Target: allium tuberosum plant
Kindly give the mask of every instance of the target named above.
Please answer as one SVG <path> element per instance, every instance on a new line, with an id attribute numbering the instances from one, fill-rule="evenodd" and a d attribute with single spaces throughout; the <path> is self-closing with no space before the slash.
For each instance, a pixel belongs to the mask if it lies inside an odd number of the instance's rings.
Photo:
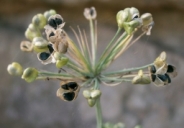
<path id="1" fill-rule="evenodd" d="M 26 38 L 30 41 L 22 41 L 20 45 L 20 49 L 25 52 L 36 53 L 38 59 L 43 65 L 54 63 L 59 72 L 50 72 L 37 69 L 33 67 L 29 67 L 24 70 L 18 62 L 14 62 L 8 66 L 7 70 L 12 75 L 16 75 L 21 76 L 21 78 L 28 82 L 32 82 L 38 80 L 54 79 L 60 81 L 60 87 L 55 94 L 64 101 L 74 101 L 81 89 L 85 98 L 90 107 L 95 107 L 96 109 L 97 128 L 124 128 L 123 123 L 114 124 L 102 122 L 102 114 L 100 100 L 101 93 L 100 88 L 101 85 L 114 86 L 121 84 L 123 82 L 130 82 L 133 84 L 148 84 L 152 83 L 158 86 L 165 86 L 171 83 L 171 78 L 175 77 L 177 73 L 174 66 L 167 63 L 166 60 L 166 52 L 162 52 L 152 63 L 143 66 L 126 69 L 120 69 L 116 71 L 107 72 L 106 69 L 120 56 L 143 35 L 150 35 L 154 22 L 151 14 L 147 13 L 140 15 L 138 9 L 133 7 L 122 10 L 117 13 L 116 18 L 118 26 L 117 32 L 105 48 L 99 59 L 97 59 L 97 47 L 98 43 L 97 36 L 97 20 L 96 22 L 97 13 L 94 7 L 84 9 L 84 16 L 89 21 L 90 31 L 90 39 L 87 38 L 85 31 L 78 28 L 77 33 L 72 27 L 71 29 L 75 35 L 77 42 L 73 41 L 64 29 L 65 22 L 62 16 L 58 14 L 53 10 L 46 11 L 44 14 L 36 14 L 33 18 L 25 33 Z M 138 31 L 142 33 L 138 36 L 133 38 L 134 34 Z M 43 30 L 46 34 L 43 35 Z"/>

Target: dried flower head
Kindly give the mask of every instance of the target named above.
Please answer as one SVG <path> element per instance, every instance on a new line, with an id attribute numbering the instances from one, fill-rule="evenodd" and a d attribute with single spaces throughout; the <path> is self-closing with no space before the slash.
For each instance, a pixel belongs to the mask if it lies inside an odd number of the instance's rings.
<path id="1" fill-rule="evenodd" d="M 81 87 L 86 89 L 82 93 L 90 107 L 95 106 L 97 115 L 97 127 L 102 128 L 102 121 L 100 102 L 101 92 L 100 86 L 103 84 L 109 86 L 114 86 L 119 85 L 123 82 L 130 82 L 133 84 L 149 84 L 152 82 L 157 86 L 163 86 L 171 83 L 171 79 L 177 75 L 176 68 L 166 62 L 166 52 L 162 52 L 158 58 L 152 63 L 144 66 L 125 69 L 114 71 L 106 71 L 107 68 L 133 44 L 144 35 L 150 35 L 154 23 L 152 15 L 150 13 L 146 13 L 140 16 L 139 10 L 134 7 L 126 8 L 117 13 L 116 17 L 118 29 L 116 33 L 105 48 L 99 59 L 97 57 L 98 40 L 97 39 L 97 21 L 95 20 L 97 15 L 95 8 L 91 7 L 84 10 L 84 16 L 89 21 L 90 27 L 90 43 L 85 32 L 78 27 L 78 33 L 72 28 L 71 28 L 78 42 L 73 41 L 64 29 L 65 22 L 62 16 L 58 14 L 53 10 L 46 11 L 44 14 L 38 14 L 33 17 L 32 22 L 28 27 L 25 33 L 26 38 L 31 41 L 22 41 L 20 47 L 22 51 L 32 52 L 37 54 L 38 60 L 45 64 L 55 63 L 56 68 L 58 68 L 58 72 L 53 72 L 45 71 L 34 68 L 27 68 L 22 73 L 22 66 L 16 63 L 9 65 L 7 69 L 10 74 L 15 75 L 22 75 L 22 78 L 28 82 L 32 82 L 38 79 L 50 79 L 59 80 L 61 86 L 57 91 L 56 95 L 61 99 L 65 101 L 72 101 L 76 99 Z M 121 123 L 115 124 L 107 123 L 103 125 L 104 128 L 122 128 L 125 126 Z M 134 38 L 133 38 L 140 28 L 142 30 L 140 35 Z M 42 34 L 45 29 L 46 38 Z M 122 32 L 124 28 L 125 32 Z"/>

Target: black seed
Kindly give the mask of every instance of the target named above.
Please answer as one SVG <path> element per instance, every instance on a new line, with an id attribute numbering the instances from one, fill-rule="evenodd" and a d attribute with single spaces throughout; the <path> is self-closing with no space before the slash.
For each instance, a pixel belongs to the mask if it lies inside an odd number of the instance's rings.
<path id="1" fill-rule="evenodd" d="M 49 35 L 49 37 L 54 36 L 55 35 L 52 31 Z"/>
<path id="2" fill-rule="evenodd" d="M 49 58 L 48 57 L 51 55 L 49 53 L 43 52 L 42 52 L 39 57 L 41 60 L 45 60 Z"/>
<path id="3" fill-rule="evenodd" d="M 48 22 L 49 25 L 56 29 L 57 27 L 57 25 L 54 19 L 50 19 Z"/>
<path id="4" fill-rule="evenodd" d="M 159 74 L 157 75 L 159 79 L 160 78 L 163 82 L 165 82 L 169 79 L 164 75 Z"/>
<path id="5" fill-rule="evenodd" d="M 74 91 L 77 90 L 78 86 L 79 85 L 75 82 L 71 82 L 67 83 L 68 87 Z"/>
<path id="6" fill-rule="evenodd" d="M 51 43 L 50 45 L 49 43 L 48 48 L 50 53 L 52 53 L 54 50 Z"/>
<path id="7" fill-rule="evenodd" d="M 93 16 L 94 14 L 94 10 L 92 9 L 90 9 L 90 15 Z"/>
<path id="8" fill-rule="evenodd" d="M 134 19 L 139 18 L 138 15 L 136 15 L 132 18 Z"/>
<path id="9" fill-rule="evenodd" d="M 156 75 L 152 74 L 151 73 L 151 78 L 152 82 L 154 82 L 156 78 Z"/>
<path id="10" fill-rule="evenodd" d="M 62 19 L 56 18 L 55 17 L 55 21 L 57 25 L 59 25 L 63 23 Z"/>
<path id="11" fill-rule="evenodd" d="M 171 73 L 174 72 L 174 66 L 170 65 L 168 65 L 167 72 L 167 73 Z"/>
<path id="12" fill-rule="evenodd" d="M 69 90 L 68 85 L 66 84 L 62 85 L 61 84 L 61 88 L 65 90 Z"/>
<path id="13" fill-rule="evenodd" d="M 165 74 L 166 78 L 167 76 L 168 82 L 169 83 L 171 83 L 171 80 L 168 74 Z"/>
<path id="14" fill-rule="evenodd" d="M 72 101 L 75 97 L 75 93 L 73 92 L 67 92 L 69 93 L 64 93 L 63 96 L 64 99 L 68 101 Z"/>
<path id="15" fill-rule="evenodd" d="M 156 69 L 154 65 L 152 66 L 151 67 L 151 73 L 156 73 Z"/>

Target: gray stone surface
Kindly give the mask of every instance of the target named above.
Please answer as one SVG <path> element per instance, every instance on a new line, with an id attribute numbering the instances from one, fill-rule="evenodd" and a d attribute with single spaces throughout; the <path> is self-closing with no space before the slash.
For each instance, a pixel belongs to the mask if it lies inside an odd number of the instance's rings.
<path id="1" fill-rule="evenodd" d="M 84 7 L 96 6 L 98 11 L 99 53 L 101 53 L 107 43 L 116 31 L 117 27 L 115 17 L 117 11 L 125 7 L 134 6 L 140 9 L 141 13 L 149 11 L 153 14 L 155 24 L 151 37 L 145 37 L 140 40 L 127 51 L 111 66 L 109 70 L 121 69 L 135 66 L 139 66 L 147 64 L 151 62 L 159 55 L 162 50 L 168 52 L 168 61 L 175 65 L 178 71 L 178 75 L 169 86 L 161 88 L 156 87 L 153 84 L 145 86 L 135 85 L 124 83 L 115 87 L 102 86 L 102 105 L 104 122 L 109 121 L 114 123 L 119 122 L 124 122 L 127 128 L 132 128 L 137 124 L 141 124 L 145 128 L 182 128 L 184 125 L 184 84 L 183 80 L 184 72 L 184 49 L 184 20 L 183 13 L 184 8 L 182 1 L 157 1 L 143 0 L 138 2 L 134 1 L 123 1 L 118 4 L 118 2 L 107 1 L 95 2 L 97 1 L 74 2 L 68 3 L 65 1 L 64 3 L 56 1 L 54 3 L 50 3 L 42 1 L 43 4 L 34 4 L 35 1 L 30 2 L 28 1 L 24 2 L 24 6 L 19 7 L 20 3 L 11 1 L 6 1 L 4 7 L 1 4 L 0 13 L 0 57 L 1 61 L 0 74 L 1 81 L 0 88 L 0 128 L 86 128 L 95 128 L 96 123 L 95 116 L 95 112 L 94 108 L 90 108 L 81 93 L 75 101 L 70 103 L 62 101 L 56 97 L 55 93 L 59 86 L 59 81 L 37 81 L 29 84 L 17 77 L 10 76 L 6 70 L 7 65 L 13 61 L 18 61 L 25 67 L 32 66 L 43 69 L 47 69 L 51 71 L 56 71 L 54 65 L 43 66 L 38 62 L 35 54 L 31 54 L 24 53 L 19 50 L 19 45 L 21 41 L 25 39 L 24 32 L 31 19 L 34 14 L 39 13 L 51 8 L 55 8 L 64 18 L 66 22 L 66 31 L 71 34 L 70 26 L 75 28 L 78 25 L 88 31 L 88 23 L 83 17 L 83 11 Z"/>

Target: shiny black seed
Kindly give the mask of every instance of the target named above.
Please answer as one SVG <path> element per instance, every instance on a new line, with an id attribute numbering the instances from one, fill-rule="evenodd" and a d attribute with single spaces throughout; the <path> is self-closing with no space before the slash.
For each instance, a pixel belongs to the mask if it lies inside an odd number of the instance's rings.
<path id="1" fill-rule="evenodd" d="M 42 52 L 39 57 L 41 60 L 45 60 L 49 58 L 48 57 L 51 55 L 49 53 L 43 52 Z"/>
<path id="2" fill-rule="evenodd" d="M 139 18 L 138 15 L 136 15 L 132 18 L 134 19 Z"/>
<path id="3" fill-rule="evenodd" d="M 61 84 L 61 88 L 65 90 L 69 90 L 68 85 L 66 84 L 62 85 Z"/>
<path id="4" fill-rule="evenodd" d="M 55 21 L 57 25 L 59 25 L 63 23 L 62 19 L 56 18 L 55 17 Z"/>
<path id="5" fill-rule="evenodd" d="M 52 53 L 54 50 L 51 43 L 50 45 L 49 43 L 48 48 L 50 53 Z"/>
<path id="6" fill-rule="evenodd" d="M 55 35 L 52 31 L 49 35 L 49 37 L 54 36 Z"/>
<path id="7" fill-rule="evenodd" d="M 159 79 L 160 78 L 163 82 L 166 82 L 168 80 L 167 76 L 159 74 L 157 75 Z"/>
<path id="8" fill-rule="evenodd" d="M 171 73 L 174 72 L 174 66 L 170 65 L 168 65 L 167 72 L 167 73 Z"/>
<path id="9" fill-rule="evenodd" d="M 73 92 L 67 92 L 69 93 L 64 93 L 63 96 L 64 99 L 68 101 L 72 101 L 75 97 L 75 93 Z"/>
<path id="10" fill-rule="evenodd" d="M 169 83 L 171 83 L 171 80 L 168 74 L 165 74 L 166 78 L 167 76 L 168 82 Z"/>
<path id="11" fill-rule="evenodd" d="M 156 78 L 156 75 L 152 74 L 151 73 L 151 78 L 152 82 L 154 82 Z"/>
<path id="12" fill-rule="evenodd" d="M 156 73 L 156 69 L 154 65 L 152 66 L 151 67 L 151 73 Z"/>
<path id="13" fill-rule="evenodd" d="M 56 29 L 57 28 L 57 24 L 54 19 L 49 19 L 48 24 L 54 28 Z"/>
<path id="14" fill-rule="evenodd" d="M 78 85 L 76 82 L 70 82 L 66 84 L 68 85 L 67 86 L 71 89 L 75 91 L 76 89 L 77 91 Z"/>

